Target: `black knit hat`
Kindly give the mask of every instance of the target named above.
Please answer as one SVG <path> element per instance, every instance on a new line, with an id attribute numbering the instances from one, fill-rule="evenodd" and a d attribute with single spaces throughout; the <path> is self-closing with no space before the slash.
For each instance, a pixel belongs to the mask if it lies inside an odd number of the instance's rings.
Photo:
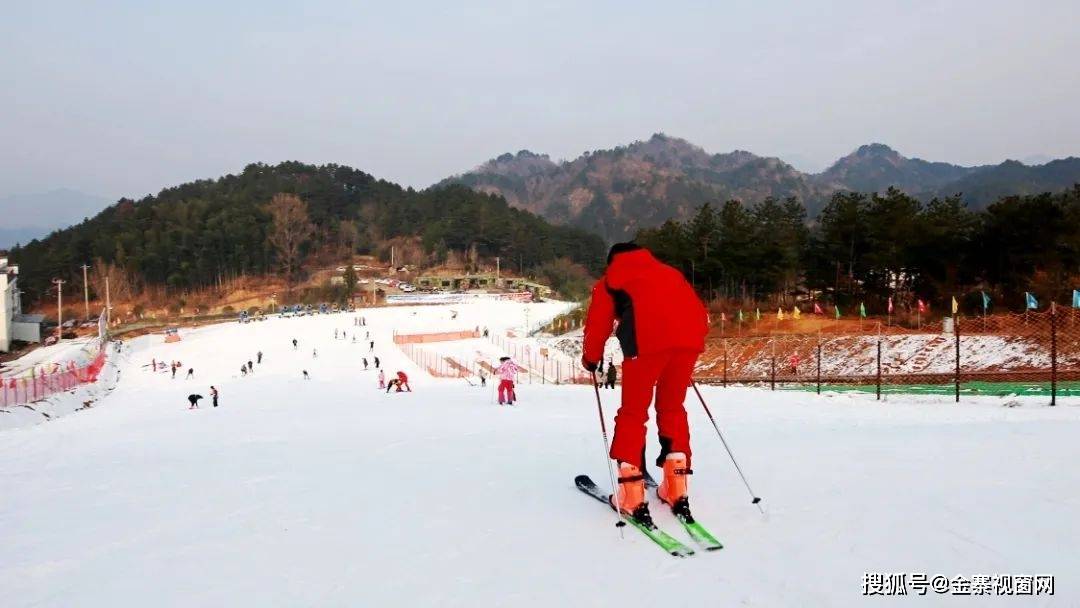
<path id="1" fill-rule="evenodd" d="M 626 252 L 638 250 L 643 248 L 632 242 L 615 243 L 610 249 L 607 258 L 607 264 L 610 265 L 615 255 Z"/>
<path id="2" fill-rule="evenodd" d="M 503 356 L 499 358 L 500 362 L 506 361 L 511 359 L 507 356 Z"/>

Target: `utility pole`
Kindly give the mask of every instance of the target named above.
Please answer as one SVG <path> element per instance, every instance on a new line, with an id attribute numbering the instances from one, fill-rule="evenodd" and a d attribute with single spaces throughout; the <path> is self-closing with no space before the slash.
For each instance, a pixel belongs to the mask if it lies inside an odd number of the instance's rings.
<path id="1" fill-rule="evenodd" d="M 84 289 L 84 320 L 89 320 L 88 288 L 87 274 L 87 270 L 89 266 L 84 263 L 81 267 L 83 269 Z"/>
<path id="2" fill-rule="evenodd" d="M 58 304 L 58 311 L 57 344 L 62 340 L 62 327 L 63 323 L 62 316 L 62 285 L 67 282 L 59 278 L 55 278 L 51 281 L 57 286 Z"/>
<path id="3" fill-rule="evenodd" d="M 500 277 L 500 257 L 496 256 L 496 278 L 497 282 Z"/>

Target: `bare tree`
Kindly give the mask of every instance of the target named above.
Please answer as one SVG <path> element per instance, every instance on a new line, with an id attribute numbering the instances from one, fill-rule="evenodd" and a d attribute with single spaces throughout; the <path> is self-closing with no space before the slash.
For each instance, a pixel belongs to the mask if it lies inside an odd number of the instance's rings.
<path id="1" fill-rule="evenodd" d="M 116 264 L 104 262 L 100 257 L 94 260 L 93 268 L 89 276 L 89 280 L 96 298 L 103 302 L 106 294 L 106 277 L 108 277 L 109 285 L 109 295 L 114 303 L 130 301 L 137 294 L 138 286 L 129 273 Z"/>
<path id="2" fill-rule="evenodd" d="M 350 260 L 353 253 L 355 253 L 360 236 L 359 229 L 354 221 L 350 220 L 342 220 L 339 225 L 338 230 L 338 235 L 340 246 L 344 249 Z"/>
<path id="3" fill-rule="evenodd" d="M 291 290 L 295 273 L 301 263 L 301 248 L 314 233 L 314 226 L 309 219 L 306 204 L 296 195 L 280 193 L 274 196 L 266 208 L 272 219 L 272 225 L 267 237 L 268 242 L 277 250 L 279 263 L 282 267 L 288 288 Z"/>

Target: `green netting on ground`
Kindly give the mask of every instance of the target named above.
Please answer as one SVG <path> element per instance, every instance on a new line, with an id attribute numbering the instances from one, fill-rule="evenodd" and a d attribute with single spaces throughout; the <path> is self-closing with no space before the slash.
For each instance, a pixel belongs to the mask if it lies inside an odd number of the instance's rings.
<path id="1" fill-rule="evenodd" d="M 960 390 L 962 395 L 977 395 L 1000 396 L 1016 395 L 1021 396 L 1051 396 L 1051 387 L 1049 382 L 983 382 L 961 382 Z M 909 384 L 901 385 L 881 385 L 882 394 L 916 394 L 949 395 L 954 394 L 955 388 L 953 384 Z M 824 384 L 820 387 L 823 392 L 855 392 L 876 393 L 876 385 Z M 1080 381 L 1058 382 L 1057 395 L 1061 397 L 1080 396 Z M 812 383 L 777 385 L 783 390 L 817 391 L 816 385 Z"/>

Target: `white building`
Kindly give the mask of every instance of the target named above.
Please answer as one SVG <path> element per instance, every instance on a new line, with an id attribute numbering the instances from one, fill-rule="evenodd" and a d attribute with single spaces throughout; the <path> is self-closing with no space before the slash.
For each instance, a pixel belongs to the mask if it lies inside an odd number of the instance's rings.
<path id="1" fill-rule="evenodd" d="M 17 285 L 18 267 L 8 264 L 8 259 L 0 256 L 0 352 L 8 352 L 13 340 L 20 340 L 28 342 L 40 342 L 40 325 L 43 318 L 39 315 L 22 315 L 21 304 Z"/>

